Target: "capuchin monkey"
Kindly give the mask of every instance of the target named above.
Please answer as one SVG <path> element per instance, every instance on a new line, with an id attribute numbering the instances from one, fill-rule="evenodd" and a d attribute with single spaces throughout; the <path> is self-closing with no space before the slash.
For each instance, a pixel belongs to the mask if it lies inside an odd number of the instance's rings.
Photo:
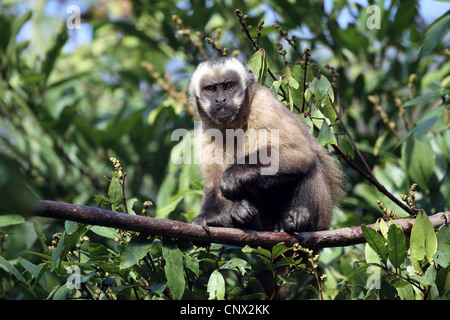
<path id="1" fill-rule="evenodd" d="M 210 226 L 233 227 L 265 231 L 282 231 L 289 232 L 312 231 L 328 229 L 332 220 L 332 210 L 336 200 L 343 194 L 342 187 L 343 174 L 336 162 L 324 148 L 320 146 L 300 117 L 286 108 L 266 86 L 260 85 L 252 71 L 238 59 L 233 57 L 224 57 L 201 62 L 192 76 L 188 91 L 189 101 L 197 113 L 201 121 L 199 128 L 200 134 L 195 135 L 195 152 L 199 156 L 200 170 L 205 181 L 204 195 L 200 214 L 192 222 L 201 225 L 206 229 Z"/>

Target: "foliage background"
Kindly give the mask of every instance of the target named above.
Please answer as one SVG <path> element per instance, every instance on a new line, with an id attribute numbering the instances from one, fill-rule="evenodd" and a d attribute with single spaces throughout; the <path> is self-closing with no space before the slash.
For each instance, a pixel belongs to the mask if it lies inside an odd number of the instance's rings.
<path id="1" fill-rule="evenodd" d="M 446 2 L 424 1 L 383 1 L 366 3 L 339 1 L 145 1 L 141 0 L 93 1 L 5 1 L 0 4 L 0 212 L 26 215 L 34 199 L 44 199 L 96 206 L 95 194 L 107 195 L 112 168 L 109 157 L 117 157 L 126 172 L 126 194 L 135 199 L 134 212 L 140 212 L 143 201 L 150 200 L 155 204 L 147 212 L 152 216 L 190 221 L 199 211 L 202 183 L 195 165 L 178 166 L 170 161 L 171 150 L 178 144 L 170 139 L 174 128 L 192 129 L 193 118 L 183 99 L 190 75 L 197 64 L 216 52 L 203 40 L 208 35 L 246 61 L 255 51 L 237 22 L 234 10 L 239 7 L 246 15 L 253 37 L 260 18 L 265 20 L 260 44 L 265 50 L 271 70 L 279 74 L 284 72 L 284 62 L 274 42 L 280 41 L 289 62 L 299 62 L 299 58 L 272 24 L 276 23 L 298 39 L 300 53 L 310 46 L 312 59 L 323 74 L 331 78 L 325 64 L 333 66 L 338 74 L 339 97 L 345 122 L 363 155 L 381 183 L 396 196 L 408 193 L 411 183 L 417 182 L 416 205 L 430 214 L 450 209 L 449 155 L 450 142 L 448 93 L 450 63 L 448 59 L 448 19 L 444 16 L 429 28 L 450 6 Z M 373 222 L 384 214 L 377 204 L 378 199 L 400 216 L 406 214 L 380 193 L 358 173 L 343 163 L 348 179 L 345 187 L 347 196 L 335 214 L 334 228 L 358 225 Z M 15 264 L 28 252 L 40 250 L 38 226 L 47 239 L 65 228 L 58 222 L 15 216 L 10 220 L 0 221 L 0 255 Z M 326 288 L 333 288 L 352 272 L 355 261 L 364 260 L 364 246 L 326 249 L 321 254 L 320 265 L 327 277 Z M 4 264 L 0 271 L 0 295 L 4 298 L 24 298 Z M 68 30 L 66 26 L 68 4 L 78 4 L 82 11 L 81 29 Z M 368 3 L 382 8 L 380 29 L 369 29 L 366 24 Z M 395 99 L 400 99 L 406 111 L 403 117 Z M 395 130 L 389 127 L 389 121 L 395 125 Z M 375 108 L 380 105 L 385 115 Z"/>

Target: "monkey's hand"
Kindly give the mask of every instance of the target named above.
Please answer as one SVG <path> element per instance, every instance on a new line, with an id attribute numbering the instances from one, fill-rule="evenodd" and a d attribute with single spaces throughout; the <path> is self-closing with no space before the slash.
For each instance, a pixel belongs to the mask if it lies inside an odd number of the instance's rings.
<path id="1" fill-rule="evenodd" d="M 260 226 L 258 211 L 249 201 L 244 199 L 240 201 L 232 201 L 226 200 L 226 205 L 221 208 L 217 207 L 214 211 L 201 210 L 203 212 L 192 220 L 193 224 L 201 225 L 206 232 L 210 233 L 209 226 L 224 227 L 232 227 L 251 228 L 258 229 Z"/>
<path id="2" fill-rule="evenodd" d="M 221 182 L 220 187 L 221 192 L 224 197 L 230 200 L 241 200 L 248 197 L 248 191 L 247 186 L 251 184 L 259 176 L 257 168 L 248 165 L 240 164 L 236 164 L 229 167 L 224 171 Z"/>
<path id="3" fill-rule="evenodd" d="M 308 209 L 304 207 L 297 207 L 290 210 L 282 215 L 281 219 L 276 223 L 274 227 L 274 231 L 279 232 L 299 232 L 304 230 L 307 228 L 310 221 L 310 213 Z"/>
<path id="4" fill-rule="evenodd" d="M 232 217 L 234 222 L 233 223 L 234 226 L 237 227 L 249 228 L 250 226 L 257 229 L 260 223 L 258 217 L 258 211 L 248 200 L 244 199 L 244 200 L 234 202 L 234 204 L 230 211 Z"/>
<path id="5" fill-rule="evenodd" d="M 203 215 L 199 215 L 192 220 L 191 224 L 201 225 L 203 229 L 207 232 L 209 232 L 209 228 L 208 226 L 206 217 Z"/>
<path id="6" fill-rule="evenodd" d="M 215 212 L 203 212 L 199 215 L 193 219 L 191 223 L 199 225 L 201 225 L 205 231 L 209 232 L 209 226 L 224 227 L 232 227 L 233 225 L 232 220 L 230 215 L 219 211 Z"/>

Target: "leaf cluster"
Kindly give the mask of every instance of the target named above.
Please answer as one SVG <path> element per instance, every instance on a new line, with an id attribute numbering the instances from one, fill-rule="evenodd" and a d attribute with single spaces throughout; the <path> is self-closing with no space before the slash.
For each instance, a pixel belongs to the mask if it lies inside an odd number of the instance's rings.
<path id="1" fill-rule="evenodd" d="M 450 288 L 448 280 L 449 274 L 450 232 L 448 225 L 443 225 L 436 233 L 426 214 L 421 211 L 416 218 L 410 236 L 405 235 L 393 219 L 386 221 L 380 218 L 374 228 L 362 227 L 363 234 L 367 241 L 365 248 L 365 263 L 348 276 L 342 283 L 343 287 L 337 295 L 338 299 L 346 299 L 357 295 L 364 299 L 380 299 L 384 298 L 408 300 L 427 300 L 448 299 L 450 294 Z M 352 287 L 347 285 L 352 277 L 362 273 L 366 273 L 366 287 Z"/>

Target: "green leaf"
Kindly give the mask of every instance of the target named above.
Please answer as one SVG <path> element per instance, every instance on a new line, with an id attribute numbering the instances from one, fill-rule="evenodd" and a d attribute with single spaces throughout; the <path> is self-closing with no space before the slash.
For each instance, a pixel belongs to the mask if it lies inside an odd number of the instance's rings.
<path id="1" fill-rule="evenodd" d="M 322 75 L 318 81 L 317 78 L 314 78 L 310 85 L 310 89 L 314 92 L 315 100 L 315 105 L 322 113 L 332 124 L 336 120 L 337 116 L 332 107 L 331 103 L 334 102 L 334 92 L 331 84 L 326 77 Z"/>
<path id="2" fill-rule="evenodd" d="M 437 239 L 436 234 L 430 220 L 426 214 L 420 211 L 416 218 L 411 231 L 410 242 L 410 253 L 412 261 L 421 261 L 426 257 L 430 263 L 437 249 Z"/>
<path id="3" fill-rule="evenodd" d="M 162 294 L 165 289 L 167 285 L 167 282 L 162 282 L 154 285 L 149 285 L 148 288 L 154 293 L 158 294 Z"/>
<path id="4" fill-rule="evenodd" d="M 403 107 L 407 108 L 408 107 L 421 103 L 425 102 L 432 99 L 442 96 L 444 94 L 442 90 L 440 89 L 438 89 L 418 96 L 411 100 L 403 104 Z"/>
<path id="5" fill-rule="evenodd" d="M 363 225 L 361 228 L 364 236 L 367 242 L 370 246 L 381 258 L 384 263 L 386 263 L 389 250 L 387 244 L 386 240 L 372 228 L 369 228 Z"/>
<path id="6" fill-rule="evenodd" d="M 47 90 L 51 89 L 71 81 L 74 80 L 81 78 L 86 78 L 93 72 L 91 71 L 84 71 L 86 72 L 81 72 L 72 74 L 69 76 L 68 76 L 65 78 L 58 80 L 47 85 Z M 74 107 L 73 105 L 74 109 L 76 109 L 75 105 Z M 72 108 L 72 107 L 73 106 L 69 107 Z"/>
<path id="7" fill-rule="evenodd" d="M 64 228 L 67 233 L 68 234 L 70 235 L 71 234 L 77 230 L 77 223 L 73 221 L 69 221 L 67 219 L 64 223 Z"/>
<path id="8" fill-rule="evenodd" d="M 169 214 L 175 210 L 180 202 L 184 200 L 187 196 L 196 195 L 202 196 L 200 195 L 202 195 L 201 191 L 197 190 L 181 190 L 183 191 L 179 191 L 176 195 L 167 200 L 167 204 L 163 206 L 157 207 L 157 211 L 156 216 L 158 218 L 167 218 Z"/>
<path id="9" fill-rule="evenodd" d="M 184 255 L 186 264 L 189 269 L 194 272 L 194 273 L 197 277 L 199 274 L 199 262 L 198 258 L 191 257 L 190 255 L 186 254 Z"/>
<path id="10" fill-rule="evenodd" d="M 437 287 L 439 291 L 443 295 L 447 290 L 447 293 L 450 286 L 450 284 L 448 281 L 449 272 L 449 268 L 448 267 L 446 268 L 440 268 L 440 269 L 437 273 L 435 282 Z"/>
<path id="11" fill-rule="evenodd" d="M 41 273 L 41 268 L 38 266 L 29 261 L 19 257 L 19 261 L 22 266 L 36 279 L 37 279 L 44 290 L 48 291 L 49 289 L 47 285 L 47 282 L 44 275 L 42 274 Z"/>
<path id="12" fill-rule="evenodd" d="M 8 272 L 14 276 L 23 284 L 27 285 L 27 283 L 25 279 L 22 275 L 16 268 L 15 266 L 8 261 L 0 254 L 0 266 L 3 266 L 6 270 Z"/>
<path id="13" fill-rule="evenodd" d="M 136 214 L 133 209 L 134 203 L 138 201 L 138 199 L 136 198 L 131 198 L 126 201 L 127 206 L 128 214 L 136 215 Z"/>
<path id="14" fill-rule="evenodd" d="M 10 38 L 10 34 L 12 22 L 13 19 L 7 19 L 4 15 L 0 15 L 0 28 L 2 31 L 0 34 L 0 57 L 4 59 L 4 55 L 3 53 L 5 52 L 9 42 Z"/>
<path id="15" fill-rule="evenodd" d="M 25 222 L 25 220 L 23 216 L 14 214 L 9 214 L 7 215 L 0 215 L 0 227 L 4 227 L 5 226 L 21 224 L 21 223 Z"/>
<path id="16" fill-rule="evenodd" d="M 286 257 L 278 260 L 275 265 L 276 267 L 277 268 L 283 266 L 292 265 L 296 265 L 300 263 L 301 263 L 302 259 L 303 258 L 301 258 L 297 260 L 293 260 L 293 258 L 291 257 Z"/>
<path id="17" fill-rule="evenodd" d="M 28 254 L 33 255 L 40 258 L 40 259 L 48 261 L 51 260 L 51 256 L 46 254 L 30 251 L 24 250 L 19 253 L 22 255 Z"/>
<path id="18" fill-rule="evenodd" d="M 34 220 L 33 226 L 38 238 L 41 245 L 41 247 L 43 251 L 46 255 L 50 255 L 50 251 L 48 246 L 46 243 L 47 240 L 44 233 L 41 230 L 37 222 L 35 221 Z"/>
<path id="19" fill-rule="evenodd" d="M 257 77 L 257 81 L 262 84 L 264 84 L 266 78 L 268 67 L 265 50 L 263 49 L 259 49 L 248 61 L 248 66 L 253 72 Z"/>
<path id="20" fill-rule="evenodd" d="M 299 87 L 299 83 L 291 76 L 287 76 L 288 78 L 288 82 L 289 86 L 293 88 L 294 89 L 298 89 Z"/>
<path id="21" fill-rule="evenodd" d="M 387 137 L 388 137 L 389 133 L 390 132 L 386 131 L 382 135 L 378 137 L 374 145 L 373 155 L 375 156 L 379 156 L 378 155 L 383 146 L 385 142 Z"/>
<path id="22" fill-rule="evenodd" d="M 98 206 L 104 208 L 110 208 L 112 204 L 112 201 L 108 198 L 105 197 L 101 195 L 96 194 L 98 195 L 94 195 L 94 199 L 97 204 L 98 202 Z"/>
<path id="23" fill-rule="evenodd" d="M 403 282 L 393 283 L 393 285 L 396 289 L 399 296 L 402 300 L 413 300 L 415 299 L 414 292 L 413 288 L 410 282 L 406 281 L 401 281 Z"/>
<path id="24" fill-rule="evenodd" d="M 435 153 L 433 152 L 431 144 L 427 136 L 424 136 L 422 142 L 413 137 L 412 137 L 405 142 L 402 147 L 402 157 L 404 160 L 409 177 L 414 181 L 427 193 L 429 193 L 428 182 L 434 170 L 435 164 Z"/>
<path id="25" fill-rule="evenodd" d="M 328 144 L 333 145 L 337 145 L 337 143 L 336 139 L 329 126 L 327 122 L 324 120 L 322 123 L 322 124 L 318 137 L 318 141 L 321 146 L 324 146 Z"/>
<path id="26" fill-rule="evenodd" d="M 305 90 L 304 85 L 304 81 L 306 80 L 304 76 L 305 74 L 303 69 L 300 65 L 294 64 L 296 65 L 289 64 L 286 69 L 285 73 L 286 73 L 295 80 L 295 84 L 293 81 L 289 80 L 290 82 L 290 86 L 294 88 L 296 90 L 292 90 L 292 97 L 293 101 L 298 106 L 302 106 L 303 104 L 303 95 Z"/>
<path id="27" fill-rule="evenodd" d="M 80 223 L 76 224 L 78 226 L 76 231 L 72 231 L 70 235 L 66 232 L 63 232 L 60 240 L 57 246 L 52 253 L 52 261 L 53 261 L 51 269 L 52 273 L 60 264 L 62 259 L 66 257 L 68 253 L 79 241 L 81 237 L 85 234 L 87 230 L 87 225 Z"/>
<path id="28" fill-rule="evenodd" d="M 358 29 L 351 25 L 348 25 L 346 29 L 340 28 L 336 28 L 335 32 L 336 34 L 336 38 L 342 48 L 345 48 L 355 53 L 362 52 L 368 48 L 369 44 L 369 39 L 362 33 Z"/>
<path id="29" fill-rule="evenodd" d="M 114 240 L 120 238 L 120 234 L 114 228 L 99 226 L 93 226 L 89 228 L 89 230 L 100 236 L 110 239 Z"/>
<path id="30" fill-rule="evenodd" d="M 412 129 L 413 135 L 417 139 L 422 141 L 425 134 L 441 116 L 446 106 L 442 105 L 437 108 L 432 109 L 432 110 L 422 117 L 418 122 L 416 126 Z"/>
<path id="31" fill-rule="evenodd" d="M 253 249 L 254 252 L 269 259 L 271 259 L 272 255 L 271 252 L 266 249 L 265 249 L 261 247 L 256 248 L 258 249 Z"/>
<path id="32" fill-rule="evenodd" d="M 258 257 L 260 260 L 265 266 L 269 271 L 274 272 L 275 270 L 271 260 L 265 257 L 266 256 L 258 255 Z"/>
<path id="33" fill-rule="evenodd" d="M 279 242 L 281 243 L 277 243 L 272 249 L 272 259 L 275 259 L 279 257 L 279 256 L 292 249 L 292 248 L 286 246 L 284 242 Z"/>
<path id="34" fill-rule="evenodd" d="M 278 91 L 280 87 L 283 82 L 282 78 L 280 76 L 280 78 L 272 83 L 272 89 L 275 93 L 278 92 Z"/>
<path id="35" fill-rule="evenodd" d="M 242 259 L 233 257 L 220 266 L 220 270 L 232 269 L 236 269 L 243 275 L 245 275 L 246 271 L 246 269 L 250 269 L 250 267 L 247 261 Z"/>
<path id="36" fill-rule="evenodd" d="M 309 102 L 310 99 L 312 94 L 310 88 L 307 88 L 305 91 L 304 97 L 305 95 L 305 101 L 308 102 Z"/>
<path id="37" fill-rule="evenodd" d="M 425 31 L 424 36 L 421 41 L 420 54 L 422 55 L 426 55 L 432 52 L 439 43 L 442 43 L 443 38 L 450 28 L 450 16 L 447 11 L 440 17 L 427 27 Z"/>
<path id="38" fill-rule="evenodd" d="M 436 235 L 438 242 L 438 248 L 440 249 L 444 247 L 444 246 L 448 246 L 450 243 L 450 226 L 447 224 L 445 224 L 441 226 L 436 234 Z"/>
<path id="39" fill-rule="evenodd" d="M 427 286 L 428 284 L 424 277 L 417 275 L 413 274 L 415 275 L 411 275 L 410 278 L 411 279 L 418 283 L 419 284 L 424 285 L 422 286 Z"/>
<path id="40" fill-rule="evenodd" d="M 361 272 L 366 270 L 372 265 L 374 265 L 371 263 L 366 263 L 354 271 L 344 279 L 343 279 L 341 283 L 343 284 L 348 282 L 353 276 Z"/>
<path id="41" fill-rule="evenodd" d="M 426 214 L 422 214 L 424 215 L 423 221 L 425 234 L 425 251 L 427 260 L 428 260 L 431 264 L 433 255 L 436 253 L 437 249 L 437 241 L 436 234 L 431 222 Z"/>
<path id="42" fill-rule="evenodd" d="M 65 23 L 57 35 L 55 40 L 52 44 L 48 49 L 46 53 L 45 58 L 42 64 L 41 72 L 45 75 L 45 81 L 47 81 L 52 71 L 58 56 L 61 50 L 68 39 L 67 29 Z"/>
<path id="43" fill-rule="evenodd" d="M 406 238 L 401 228 L 396 224 L 391 224 L 388 231 L 387 236 L 389 251 L 389 260 L 395 268 L 398 268 L 404 261 L 406 257 Z"/>
<path id="44" fill-rule="evenodd" d="M 379 256 L 372 248 L 367 242 L 365 245 L 365 249 L 364 253 L 365 255 L 365 259 L 367 263 L 381 264 L 380 258 Z"/>
<path id="45" fill-rule="evenodd" d="M 427 281 L 429 285 L 433 285 L 435 283 L 437 272 L 436 268 L 434 264 L 431 264 L 427 269 L 424 275 L 425 280 Z"/>
<path id="46" fill-rule="evenodd" d="M 92 243 L 88 248 L 88 250 L 91 260 L 96 261 L 102 261 L 106 259 L 110 256 L 110 251 L 105 247 L 101 244 L 97 243 Z"/>
<path id="47" fill-rule="evenodd" d="M 447 225 L 443 225 L 443 226 L 439 228 L 439 230 L 436 235 L 438 243 L 438 249 L 436 253 L 434 254 L 432 258 L 433 258 L 434 262 L 438 264 L 444 268 L 447 268 L 449 264 L 450 260 L 450 227 Z"/>
<path id="48" fill-rule="evenodd" d="M 139 260 L 143 259 L 149 251 L 153 241 L 148 240 L 146 234 L 140 234 L 140 235 L 131 239 L 124 251 L 122 255 L 121 254 L 120 268 L 127 268 L 137 264 Z"/>
<path id="49" fill-rule="evenodd" d="M 65 240 L 66 236 L 66 232 L 63 232 L 61 237 L 57 246 L 53 251 L 52 254 L 52 261 L 53 261 L 50 272 L 51 271 L 52 273 L 55 269 L 60 263 L 60 259 L 62 255 L 63 247 Z"/>
<path id="50" fill-rule="evenodd" d="M 67 283 L 65 283 L 65 284 L 61 286 L 55 291 L 53 296 L 53 300 L 65 300 L 70 292 L 72 290 L 68 288 Z"/>
<path id="51" fill-rule="evenodd" d="M 164 237 L 162 251 L 164 259 L 166 263 L 164 269 L 167 281 L 167 284 L 174 299 L 179 301 L 182 297 L 185 289 L 185 281 L 183 261 L 183 257 L 181 252 L 178 248 L 175 242 Z"/>
<path id="52" fill-rule="evenodd" d="M 32 11 L 28 11 L 16 18 L 15 18 L 11 26 L 10 34 L 9 43 L 7 50 L 9 53 L 12 52 L 14 43 L 15 43 L 16 37 L 23 26 L 30 19 L 32 15 Z"/>
<path id="53" fill-rule="evenodd" d="M 343 151 L 349 158 L 354 159 L 355 151 L 350 139 L 348 136 L 342 135 L 343 136 L 339 136 L 339 146 Z"/>
<path id="54" fill-rule="evenodd" d="M 110 199 L 112 202 L 112 211 L 116 211 L 122 202 L 123 201 L 122 186 L 118 178 L 118 177 L 113 176 L 110 183 L 108 191 L 108 195 Z"/>
<path id="55" fill-rule="evenodd" d="M 215 299 L 220 300 L 224 300 L 225 296 L 225 281 L 222 275 L 218 270 L 214 270 L 209 279 L 207 286 L 207 291 L 209 294 L 209 300 Z"/>
<path id="56" fill-rule="evenodd" d="M 373 228 L 377 230 L 378 230 L 378 228 L 385 239 L 389 238 L 388 237 L 388 233 L 390 224 L 388 225 L 382 218 L 378 218 L 380 219 L 377 219 L 377 224 L 376 222 L 377 228 Z M 392 223 L 390 222 L 394 220 L 390 220 L 389 223 Z"/>
<path id="57" fill-rule="evenodd" d="M 419 220 L 419 216 L 421 216 L 421 212 L 415 219 L 411 232 L 410 239 L 410 253 L 412 261 L 421 261 L 425 256 L 425 240 L 424 231 L 421 217 Z"/>

